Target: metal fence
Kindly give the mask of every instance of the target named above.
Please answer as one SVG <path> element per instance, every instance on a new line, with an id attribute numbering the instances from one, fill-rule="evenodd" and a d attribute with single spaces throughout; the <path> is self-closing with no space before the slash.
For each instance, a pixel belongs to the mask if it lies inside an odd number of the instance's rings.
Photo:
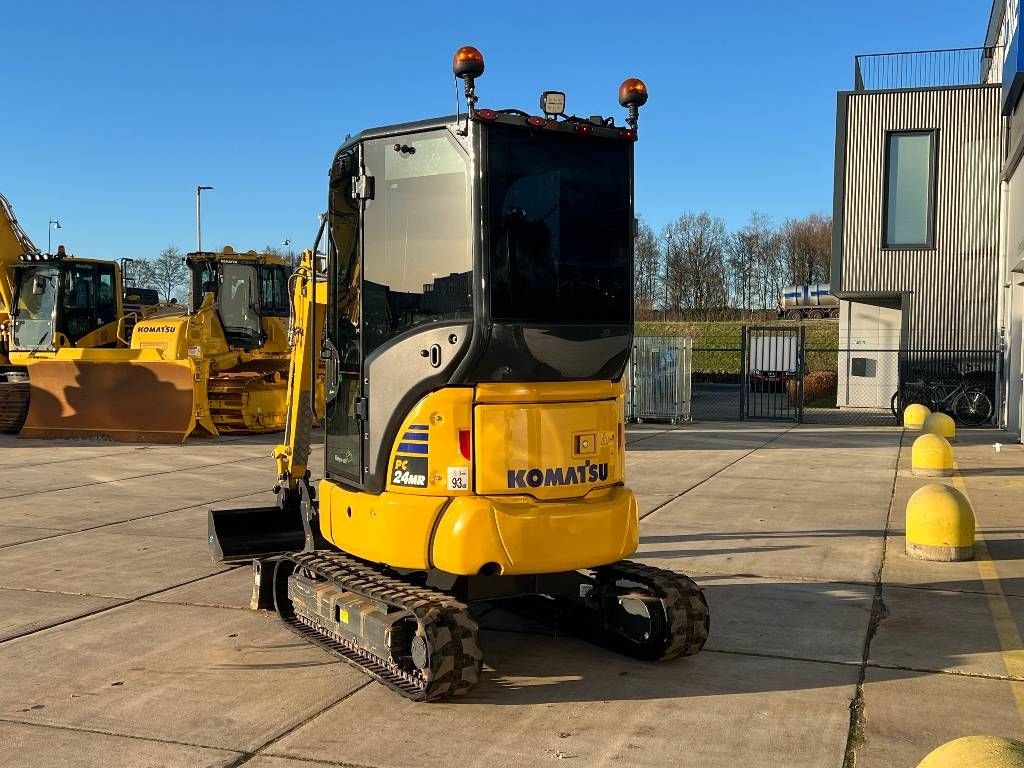
<path id="1" fill-rule="evenodd" d="M 999 83 L 1001 79 L 1002 46 L 990 46 L 975 48 L 964 48 L 860 55 L 855 57 L 855 90 L 862 91 L 950 86 L 978 85 L 985 83 Z"/>
<path id="2" fill-rule="evenodd" d="M 627 391 L 626 414 L 628 420 L 633 422 L 652 421 L 664 421 L 674 424 L 691 419 L 692 339 L 685 337 L 651 336 L 637 336 L 634 340 Z"/>
<path id="3" fill-rule="evenodd" d="M 946 412 L 964 427 L 990 426 L 995 424 L 999 406 L 997 391 L 1001 353 L 997 350 L 914 350 L 853 348 L 806 348 L 804 356 L 807 367 L 803 377 L 803 398 L 801 418 L 804 422 L 882 425 L 901 423 L 903 409 L 912 402 L 922 402 L 932 410 Z"/>
<path id="4" fill-rule="evenodd" d="M 627 417 L 633 420 L 736 420 L 766 418 L 797 422 L 879 426 L 899 425 L 905 406 L 915 401 L 951 415 L 963 427 L 995 426 L 1002 406 L 999 386 L 1002 355 L 999 350 L 967 350 L 897 349 L 805 345 L 805 336 L 796 325 L 791 331 L 778 327 L 745 326 L 741 337 L 695 347 L 686 337 L 636 337 L 630 369 L 631 379 L 627 392 Z"/>

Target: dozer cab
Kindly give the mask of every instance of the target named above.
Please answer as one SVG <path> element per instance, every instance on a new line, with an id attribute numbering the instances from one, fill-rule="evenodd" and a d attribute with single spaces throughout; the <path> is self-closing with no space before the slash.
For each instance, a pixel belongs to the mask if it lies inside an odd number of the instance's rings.
<path id="1" fill-rule="evenodd" d="M 477 50 L 463 47 L 455 56 L 454 72 L 465 80 L 469 114 L 368 130 L 344 142 L 331 165 L 327 216 L 312 250 L 305 252 L 294 283 L 295 334 L 285 442 L 276 449 L 278 504 L 267 507 L 210 511 L 208 540 L 216 562 L 253 562 L 253 607 L 274 608 L 289 628 L 411 699 L 430 700 L 465 693 L 477 682 L 483 657 L 476 618 L 479 603 L 497 604 L 638 659 L 661 660 L 696 654 L 709 636 L 709 611 L 701 589 L 687 576 L 626 560 L 638 547 L 638 508 L 625 480 L 624 375 L 632 342 L 633 157 L 639 107 L 646 101 L 646 86 L 634 78 L 623 83 L 618 97 L 630 113 L 625 127 L 609 119 L 565 116 L 562 94 L 545 93 L 542 114 L 475 108 L 475 79 L 484 69 Z M 315 488 L 309 481 L 311 384 L 320 358 L 327 358 L 328 379 L 324 477 Z M 316 254 L 326 238 L 326 265 Z"/>
<path id="2" fill-rule="evenodd" d="M 116 441 L 180 443 L 198 427 L 208 434 L 272 432 L 283 429 L 289 353 L 287 334 L 289 267 L 282 258 L 251 251 L 240 253 L 227 246 L 220 252 L 189 253 L 186 259 L 190 272 L 190 308 L 172 304 L 135 324 L 129 349 L 97 349 L 65 351 L 33 370 L 30 408 L 21 437 L 63 437 L 102 436 Z"/>
<path id="3" fill-rule="evenodd" d="M 13 433 L 21 429 L 29 409 L 32 371 L 40 362 L 53 360 L 61 349 L 127 347 L 134 323 L 157 310 L 154 292 L 122 284 L 124 269 L 129 260 L 118 262 L 69 256 L 62 244 L 54 255 L 42 253 L 19 227 L 7 199 L 0 196 L 0 332 L 0 432 Z"/>

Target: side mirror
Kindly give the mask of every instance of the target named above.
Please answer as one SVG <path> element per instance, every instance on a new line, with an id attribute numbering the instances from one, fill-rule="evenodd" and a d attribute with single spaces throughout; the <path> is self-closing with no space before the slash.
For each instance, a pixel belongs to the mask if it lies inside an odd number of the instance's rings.
<path id="1" fill-rule="evenodd" d="M 34 296 L 42 296 L 46 291 L 48 279 L 42 275 L 35 275 L 33 279 L 32 292 Z"/>

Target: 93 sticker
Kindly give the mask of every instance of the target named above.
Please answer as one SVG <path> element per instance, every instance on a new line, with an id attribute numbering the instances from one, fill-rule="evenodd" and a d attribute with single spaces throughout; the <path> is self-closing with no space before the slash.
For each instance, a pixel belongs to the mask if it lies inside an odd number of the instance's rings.
<path id="1" fill-rule="evenodd" d="M 469 467 L 448 467 L 448 481 L 447 486 L 448 490 L 468 490 L 469 486 Z"/>

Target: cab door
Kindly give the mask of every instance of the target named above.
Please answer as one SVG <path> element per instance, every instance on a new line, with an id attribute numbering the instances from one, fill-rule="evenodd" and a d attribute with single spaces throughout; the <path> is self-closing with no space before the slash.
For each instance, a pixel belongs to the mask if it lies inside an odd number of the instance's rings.
<path id="1" fill-rule="evenodd" d="M 355 147 L 337 158 L 330 175 L 327 235 L 329 286 L 325 340 L 323 354 L 326 364 L 326 436 L 325 467 L 328 475 L 350 485 L 361 487 L 363 483 L 363 440 L 366 412 L 362 389 L 362 341 L 360 329 L 362 320 L 361 241 L 361 200 L 354 195 L 361 172 L 359 148 Z"/>

